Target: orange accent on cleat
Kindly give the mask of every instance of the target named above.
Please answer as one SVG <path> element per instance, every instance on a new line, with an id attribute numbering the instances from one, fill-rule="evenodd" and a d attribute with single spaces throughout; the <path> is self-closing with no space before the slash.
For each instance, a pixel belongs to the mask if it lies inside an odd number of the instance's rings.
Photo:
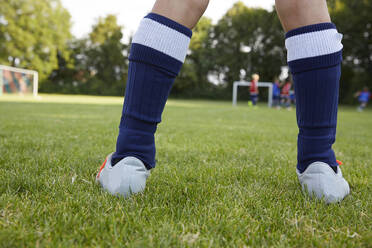
<path id="1" fill-rule="evenodd" d="M 107 157 L 101 166 L 97 175 L 96 177 L 98 180 L 101 172 L 104 168 L 106 164 L 107 160 Z"/>
<path id="2" fill-rule="evenodd" d="M 342 162 L 338 160 L 336 160 L 338 164 L 339 165 L 343 165 L 343 162 Z"/>

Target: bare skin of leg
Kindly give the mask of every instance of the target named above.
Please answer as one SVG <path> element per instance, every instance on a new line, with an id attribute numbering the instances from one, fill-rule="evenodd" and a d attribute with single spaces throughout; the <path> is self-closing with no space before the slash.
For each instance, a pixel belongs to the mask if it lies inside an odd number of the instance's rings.
<path id="1" fill-rule="evenodd" d="M 208 5 L 209 0 L 157 0 L 152 10 L 152 12 L 166 17 L 179 23 L 191 29 L 195 26 L 205 11 Z"/>
<path id="2" fill-rule="evenodd" d="M 281 21 L 283 27 L 286 32 L 301 27 L 309 25 L 327 22 L 332 22 L 329 14 L 327 5 L 326 0 L 276 0 L 275 3 L 277 12 Z"/>

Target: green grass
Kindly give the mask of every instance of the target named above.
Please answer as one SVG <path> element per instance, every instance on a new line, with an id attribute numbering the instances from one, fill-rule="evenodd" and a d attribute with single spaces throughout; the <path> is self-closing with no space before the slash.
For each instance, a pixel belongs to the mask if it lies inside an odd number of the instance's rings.
<path id="1" fill-rule="evenodd" d="M 372 247 L 372 158 L 372 112 L 357 113 L 354 108 L 341 108 L 337 140 L 335 150 L 338 158 L 344 162 L 343 172 L 351 187 L 351 194 L 341 204 L 327 205 L 319 201 L 312 201 L 302 195 L 295 173 L 297 131 L 294 111 L 268 109 L 263 105 L 257 110 L 249 109 L 244 103 L 234 109 L 229 102 L 183 101 L 171 100 L 167 106 L 157 133 L 157 168 L 153 170 L 144 193 L 126 200 L 105 194 L 95 183 L 95 174 L 105 156 L 114 150 L 121 110 L 122 98 L 43 95 L 41 100 L 8 96 L 0 96 L 0 247 L 93 247 L 247 247 L 251 246 L 300 247 Z"/>

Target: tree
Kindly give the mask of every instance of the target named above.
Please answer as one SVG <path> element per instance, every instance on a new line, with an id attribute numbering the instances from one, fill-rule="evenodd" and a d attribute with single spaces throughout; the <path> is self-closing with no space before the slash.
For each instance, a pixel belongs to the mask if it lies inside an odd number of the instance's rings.
<path id="1" fill-rule="evenodd" d="M 189 55 L 188 55 L 178 78 L 177 79 L 172 91 L 172 95 L 182 94 L 183 96 L 194 97 L 201 97 L 202 93 L 210 88 L 211 84 L 208 80 L 208 74 L 213 68 L 213 64 L 211 46 L 212 40 L 210 36 L 213 27 L 211 19 L 203 17 L 198 23 L 196 27 L 194 28 L 192 37 L 189 48 Z"/>
<path id="2" fill-rule="evenodd" d="M 70 16 L 66 9 L 62 6 L 60 0 L 0 0 L 0 63 L 2 64 L 27 68 L 37 70 L 41 81 L 43 81 L 58 65 L 57 55 L 58 51 L 64 56 L 68 56 L 65 45 L 67 40 L 71 38 L 70 27 Z"/>
<path id="3" fill-rule="evenodd" d="M 360 90 L 363 86 L 367 85 L 372 89 L 372 4 L 372 0 L 360 0 L 356 1 L 342 0 L 333 0 L 329 2 L 330 10 L 333 22 L 337 24 L 338 31 L 344 34 L 343 41 L 344 48 L 343 53 L 344 57 L 343 66 L 343 72 L 341 82 L 341 101 L 351 102 L 355 91 Z"/>
<path id="4" fill-rule="evenodd" d="M 91 90 L 99 94 L 110 95 L 123 95 L 128 66 L 127 51 L 128 46 L 122 43 L 121 40 L 123 38 L 122 27 L 118 25 L 116 16 L 112 15 L 109 15 L 105 18 L 100 18 L 97 24 L 93 26 L 93 31 L 89 34 L 90 40 L 90 48 L 87 53 L 88 63 L 88 68 L 93 76 L 89 81 L 88 84 Z"/>
<path id="5" fill-rule="evenodd" d="M 252 73 L 260 73 L 262 80 L 272 80 L 273 77 L 279 75 L 281 71 L 281 66 L 285 64 L 283 39 L 284 35 L 275 11 L 270 12 L 263 9 L 249 8 L 241 2 L 237 2 L 225 15 L 214 28 L 214 41 L 215 53 L 216 71 L 221 77 L 223 81 L 227 86 L 229 92 L 234 81 L 239 80 L 241 76 L 245 79 L 249 79 Z M 242 76 L 241 72 L 246 72 Z"/>
<path id="6" fill-rule="evenodd" d="M 124 95 L 125 81 L 127 76 L 128 62 L 127 53 L 128 46 L 120 41 L 123 38 L 122 27 L 118 25 L 116 16 L 112 15 L 103 18 L 99 18 L 98 22 L 94 25 L 91 33 L 86 38 L 75 40 L 68 42 L 68 47 L 71 54 L 68 60 L 62 56 L 58 56 L 58 60 L 59 68 L 52 73 L 47 85 L 41 89 L 49 92 L 55 90 L 64 93 L 78 93 L 104 95 Z"/>

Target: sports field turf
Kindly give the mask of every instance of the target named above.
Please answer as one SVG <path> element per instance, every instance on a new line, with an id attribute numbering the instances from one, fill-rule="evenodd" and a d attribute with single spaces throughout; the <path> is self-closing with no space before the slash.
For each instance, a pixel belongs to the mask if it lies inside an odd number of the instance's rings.
<path id="1" fill-rule="evenodd" d="M 372 247 L 372 111 L 357 113 L 354 108 L 341 108 L 337 140 L 335 148 L 338 159 L 344 161 L 343 172 L 351 187 L 351 194 L 341 204 L 327 205 L 321 202 L 309 200 L 301 193 L 295 172 L 296 156 L 296 133 L 295 112 L 279 111 L 262 106 L 256 110 L 248 108 L 244 103 L 234 109 L 229 102 L 186 101 L 170 100 L 157 133 L 157 168 L 153 170 L 144 193 L 127 200 L 107 195 L 95 183 L 96 172 L 106 155 L 114 150 L 121 110 L 122 98 L 42 95 L 42 100 L 9 96 L 0 96 L 0 247 L 81 247 L 234 247 L 267 246 L 284 247 Z"/>

